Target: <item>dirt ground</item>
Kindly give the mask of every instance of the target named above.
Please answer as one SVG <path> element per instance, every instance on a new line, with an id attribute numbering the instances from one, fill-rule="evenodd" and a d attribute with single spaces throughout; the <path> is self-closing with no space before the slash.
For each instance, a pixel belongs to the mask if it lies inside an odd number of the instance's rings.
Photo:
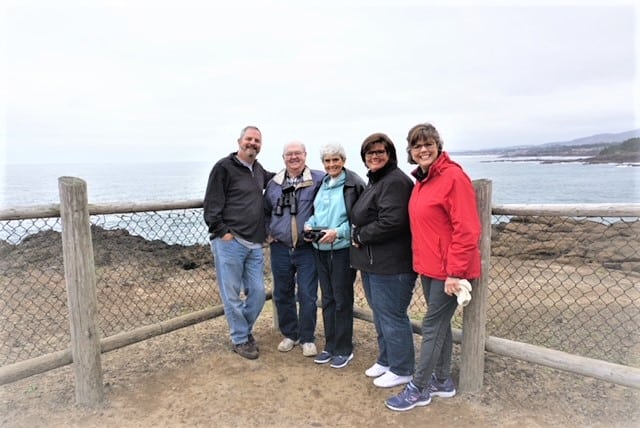
<path id="1" fill-rule="evenodd" d="M 286 354 L 275 350 L 281 336 L 272 327 L 270 301 L 256 325 L 255 334 L 260 346 L 260 359 L 250 361 L 230 352 L 226 321 L 220 317 L 105 354 L 102 358 L 106 399 L 100 408 L 83 408 L 75 405 L 72 368 L 68 366 L 0 387 L 0 425 L 4 427 L 267 427 L 438 426 L 453 425 L 461 427 L 473 426 L 534 427 L 558 426 L 573 427 L 637 427 L 640 423 L 640 394 L 634 390 L 493 355 L 487 353 L 484 388 L 476 393 L 462 393 L 451 399 L 434 398 L 431 405 L 404 413 L 392 412 L 384 407 L 383 400 L 401 388 L 382 389 L 375 387 L 363 372 L 376 358 L 375 332 L 372 323 L 356 320 L 355 359 L 343 370 L 315 364 L 312 359 L 303 357 L 299 347 Z M 454 376 L 457 380 L 458 345 L 454 351 Z M 322 346 L 323 338 L 319 333 L 318 345 Z M 415 335 L 417 346 L 421 337 Z"/>

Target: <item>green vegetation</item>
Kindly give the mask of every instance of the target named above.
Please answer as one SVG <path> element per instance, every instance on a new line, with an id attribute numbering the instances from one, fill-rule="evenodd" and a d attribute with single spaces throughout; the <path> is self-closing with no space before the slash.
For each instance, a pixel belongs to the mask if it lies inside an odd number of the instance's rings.
<path id="1" fill-rule="evenodd" d="M 632 138 L 620 143 L 609 145 L 601 150 L 596 156 L 586 159 L 585 160 L 591 163 L 621 162 L 628 163 L 636 163 L 640 162 L 640 138 Z"/>

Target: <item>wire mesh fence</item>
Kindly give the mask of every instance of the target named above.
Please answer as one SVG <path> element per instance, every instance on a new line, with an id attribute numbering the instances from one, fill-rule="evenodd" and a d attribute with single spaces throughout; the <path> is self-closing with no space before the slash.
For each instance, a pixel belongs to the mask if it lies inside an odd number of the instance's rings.
<path id="1" fill-rule="evenodd" d="M 613 217 L 527 216 L 493 215 L 487 334 L 608 361 L 638 367 L 640 351 L 640 248 L 640 223 L 637 218 Z M 207 233 L 200 208 L 91 215 L 92 234 L 96 272 L 100 335 L 104 337 L 220 304 Z M 70 339 L 59 217 L 37 219 L 5 220 L 0 222 L 0 366 L 68 348 Z M 412 319 L 421 319 L 428 308 L 417 285 L 409 311 Z M 367 307 L 359 280 L 356 285 L 356 306 Z M 454 317 L 454 327 L 462 328 L 462 309 Z M 266 269 L 266 284 L 270 284 L 270 272 Z"/>
<path id="2" fill-rule="evenodd" d="M 202 209 L 186 209 L 170 211 L 91 215 L 91 223 L 99 317 L 98 322 L 101 336 L 105 337 L 220 304 L 206 226 L 202 223 Z M 24 360 L 68 348 L 70 343 L 69 324 L 59 217 L 37 220 L 13 220 L 0 222 L 0 272 L 0 366 Z"/>
<path id="3" fill-rule="evenodd" d="M 640 365 L 640 248 L 640 223 L 637 218 L 576 217 L 532 216 L 494 216 L 492 235 L 490 290 L 487 316 L 488 334 L 495 336 L 636 367 Z"/>

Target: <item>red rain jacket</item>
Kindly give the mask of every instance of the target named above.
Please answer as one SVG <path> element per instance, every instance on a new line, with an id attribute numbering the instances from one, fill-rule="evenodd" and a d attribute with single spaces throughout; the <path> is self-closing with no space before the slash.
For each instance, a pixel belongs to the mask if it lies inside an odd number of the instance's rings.
<path id="1" fill-rule="evenodd" d="M 446 152 L 443 152 L 429 169 L 427 176 L 420 179 L 419 168 L 413 171 L 412 175 L 417 179 L 409 201 L 409 214 L 412 237 L 413 267 L 418 274 L 445 281 L 448 276 L 467 279 L 474 279 L 480 277 L 481 267 L 479 244 L 481 229 L 477 208 L 475 193 L 472 182 L 460 165 L 451 160 Z"/>

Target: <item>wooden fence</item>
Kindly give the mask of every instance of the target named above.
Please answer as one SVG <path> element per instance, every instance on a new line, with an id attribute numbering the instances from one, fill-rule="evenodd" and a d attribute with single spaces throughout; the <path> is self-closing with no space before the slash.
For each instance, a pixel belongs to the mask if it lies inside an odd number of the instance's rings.
<path id="1" fill-rule="evenodd" d="M 174 203 L 118 204 L 93 205 L 88 203 L 86 184 L 82 179 L 62 176 L 59 180 L 60 204 L 20 210 L 14 209 L 0 211 L 0 220 L 52 217 L 60 216 L 62 223 L 63 252 L 71 326 L 71 349 L 0 367 L 0 385 L 72 363 L 76 381 L 76 401 L 80 404 L 92 406 L 102 403 L 104 397 L 100 354 L 224 314 L 221 306 L 196 312 L 124 333 L 101 339 L 97 333 L 95 279 L 89 215 L 196 208 L 202 208 L 202 201 L 185 201 Z M 462 344 L 460 369 L 459 390 L 463 392 L 478 391 L 483 385 L 485 351 L 640 389 L 640 369 L 573 355 L 567 353 L 494 337 L 486 337 L 486 312 L 491 246 L 491 215 L 623 216 L 640 216 L 640 204 L 572 205 L 525 205 L 491 206 L 491 181 L 478 179 L 474 183 L 483 233 L 481 238 L 482 276 L 474 284 L 471 303 L 465 308 L 463 316 L 463 329 L 454 329 L 454 341 Z M 372 321 L 371 312 L 356 307 L 354 313 L 357 318 Z M 413 320 L 413 331 L 420 333 L 421 325 Z"/>

